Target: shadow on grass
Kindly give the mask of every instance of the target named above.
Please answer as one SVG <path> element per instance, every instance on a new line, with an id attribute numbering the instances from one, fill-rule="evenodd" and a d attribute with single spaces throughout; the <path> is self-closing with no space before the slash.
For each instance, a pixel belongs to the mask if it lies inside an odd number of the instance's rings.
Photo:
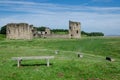
<path id="1" fill-rule="evenodd" d="M 19 66 L 47 66 L 47 64 L 42 64 L 44 63 L 40 64 L 22 64 Z M 53 65 L 53 63 L 50 63 L 49 66 Z M 17 64 L 13 64 L 13 66 L 17 66 Z"/>

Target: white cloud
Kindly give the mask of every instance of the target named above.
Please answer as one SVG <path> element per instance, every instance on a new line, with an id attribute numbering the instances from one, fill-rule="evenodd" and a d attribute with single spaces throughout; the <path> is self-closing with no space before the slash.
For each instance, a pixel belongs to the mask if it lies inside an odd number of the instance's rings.
<path id="1" fill-rule="evenodd" d="M 4 1 L 0 1 L 0 4 L 18 4 L 29 5 L 33 5 L 37 3 L 31 2 L 20 1 L 8 0 L 2 0 Z"/>
<path id="2" fill-rule="evenodd" d="M 51 28 L 63 28 L 67 29 L 68 27 L 68 22 L 69 20 L 78 21 L 82 23 L 82 30 L 90 32 L 95 31 L 100 32 L 104 32 L 106 35 L 111 34 L 119 34 L 120 36 L 120 13 L 120 7 L 101 7 L 103 8 L 98 7 L 80 6 L 62 5 L 53 4 L 45 3 L 26 2 L 24 4 L 24 1 L 20 1 L 16 2 L 12 1 L 4 2 L 6 1 L 0 1 L 0 6 L 3 6 L 5 7 L 3 8 L 0 7 L 0 11 L 20 12 L 27 12 L 25 13 L 16 13 L 9 15 L 6 16 L 6 15 L 0 13 L 3 16 L 1 17 L 0 15 L 0 26 L 2 26 L 8 23 L 15 22 L 19 23 L 20 22 L 24 22 L 35 25 L 36 26 L 47 26 Z M 16 7 L 16 4 L 21 5 Z"/>
<path id="3" fill-rule="evenodd" d="M 37 13 L 35 12 L 40 12 L 48 10 L 49 11 L 56 11 L 54 12 L 59 11 L 66 11 L 64 12 L 69 11 L 67 12 L 71 11 L 69 12 L 74 11 L 87 11 L 102 12 L 106 12 L 115 11 L 119 11 L 120 13 L 120 7 L 97 7 L 83 6 L 76 6 L 66 5 L 62 5 L 47 3 L 38 3 L 32 2 L 18 1 L 13 1 L 9 0 L 11 1 L 0 1 L 0 7 L 1 5 L 0 10 L 7 11 L 15 11 L 28 12 Z M 3 7 L 5 8 L 2 8 Z"/>

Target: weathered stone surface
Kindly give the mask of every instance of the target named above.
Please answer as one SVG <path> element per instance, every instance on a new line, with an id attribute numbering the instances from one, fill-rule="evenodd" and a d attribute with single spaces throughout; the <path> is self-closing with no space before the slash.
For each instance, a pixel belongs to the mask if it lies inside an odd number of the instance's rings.
<path id="1" fill-rule="evenodd" d="M 7 32 L 6 32 L 7 34 L 7 38 L 10 39 L 32 39 L 33 37 L 33 25 L 29 25 L 26 23 L 11 23 L 7 24 Z"/>
<path id="2" fill-rule="evenodd" d="M 80 31 L 81 24 L 82 23 L 78 22 L 69 21 L 69 37 L 72 38 L 80 38 L 81 36 L 81 29 Z"/>
<path id="3" fill-rule="evenodd" d="M 6 31 L 7 35 L 7 38 L 10 39 L 27 39 L 38 38 L 36 37 L 41 38 L 80 38 L 81 36 L 81 29 L 80 31 L 81 26 L 80 22 L 77 22 L 69 21 L 69 34 L 60 35 L 56 34 L 51 34 L 51 33 L 50 29 L 46 27 L 45 31 L 36 31 L 38 30 L 34 28 L 33 25 L 30 25 L 26 23 L 11 23 L 7 24 L 7 33 Z"/>
<path id="4" fill-rule="evenodd" d="M 68 29 L 69 33 L 69 34 L 60 35 L 56 34 L 50 34 L 50 32 L 49 27 L 47 31 L 47 27 L 45 32 L 46 33 L 48 34 L 43 34 L 42 37 L 45 36 L 47 37 L 45 38 L 81 38 L 81 28 L 80 30 L 81 26 L 80 22 L 77 22 L 69 21 L 69 31 Z"/>
<path id="5" fill-rule="evenodd" d="M 51 36 L 51 32 L 50 28 L 46 27 L 45 30 L 46 31 L 38 31 L 37 35 L 38 35 L 39 38 L 49 38 Z"/>
<path id="6" fill-rule="evenodd" d="M 45 32 L 46 35 L 50 35 L 51 33 L 50 29 L 48 27 L 47 29 L 46 27 Z"/>

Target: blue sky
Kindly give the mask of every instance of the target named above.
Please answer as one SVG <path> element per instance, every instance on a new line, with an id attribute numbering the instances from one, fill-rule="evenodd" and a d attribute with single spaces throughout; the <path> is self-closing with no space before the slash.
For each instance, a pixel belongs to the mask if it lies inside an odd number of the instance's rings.
<path id="1" fill-rule="evenodd" d="M 81 22 L 81 26 L 83 31 L 90 32 L 102 32 L 106 34 L 104 35 L 120 35 L 120 0 L 0 0 L 0 26 L 6 25 L 8 23 L 18 23 L 25 22 L 31 24 L 32 24 L 35 26 L 46 26 L 52 28 L 50 29 L 57 28 L 61 28 L 59 29 L 65 28 L 63 29 L 68 29 L 69 26 L 68 23 L 69 20 L 80 22 Z"/>

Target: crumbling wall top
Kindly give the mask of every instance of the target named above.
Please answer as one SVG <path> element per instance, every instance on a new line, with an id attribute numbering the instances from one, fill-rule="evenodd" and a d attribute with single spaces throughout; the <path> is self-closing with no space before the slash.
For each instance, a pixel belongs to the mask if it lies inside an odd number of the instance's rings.
<path id="1" fill-rule="evenodd" d="M 72 21 L 69 20 L 69 23 L 76 24 L 80 24 L 78 25 L 82 24 L 80 22 Z"/>

